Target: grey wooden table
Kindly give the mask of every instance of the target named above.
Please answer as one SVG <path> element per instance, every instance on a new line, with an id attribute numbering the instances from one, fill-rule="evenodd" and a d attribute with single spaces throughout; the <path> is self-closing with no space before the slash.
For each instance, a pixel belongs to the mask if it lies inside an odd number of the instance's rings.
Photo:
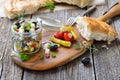
<path id="1" fill-rule="evenodd" d="M 90 54 L 89 51 L 87 52 L 83 55 L 69 63 L 63 66 L 49 70 L 45 71 L 36 71 L 26 70 L 16 65 L 12 60 L 10 56 L 11 50 L 11 33 L 10 28 L 11 24 L 15 21 L 10 21 L 9 19 L 5 18 L 0 18 L 0 80 L 120 80 L 120 16 L 118 16 L 116 17 L 111 19 L 110 21 L 110 25 L 117 31 L 119 35 L 117 40 L 115 40 L 112 44 L 108 46 L 109 48 L 108 50 L 106 49 L 101 48 L 102 45 L 106 43 L 107 42 L 96 42 L 94 43 L 98 49 L 98 52 L 94 54 Z M 30 18 L 35 18 L 39 16 L 47 16 L 56 19 L 58 19 L 64 22 L 71 16 L 75 16 L 79 14 L 81 14 L 86 10 L 84 9 L 76 9 L 74 10 L 70 10 L 60 11 L 52 13 L 48 13 L 40 14 L 37 13 L 27 17 Z M 101 15 L 113 5 L 114 3 L 119 1 L 120 3 L 120 0 L 108 0 L 107 2 L 106 0 L 106 5 L 101 6 L 97 6 L 97 8 L 93 13 L 89 14 L 87 15 L 91 17 L 95 17 L 95 18 Z M 85 56 L 89 56 L 91 59 L 91 65 L 90 67 L 86 67 L 79 61 Z"/>

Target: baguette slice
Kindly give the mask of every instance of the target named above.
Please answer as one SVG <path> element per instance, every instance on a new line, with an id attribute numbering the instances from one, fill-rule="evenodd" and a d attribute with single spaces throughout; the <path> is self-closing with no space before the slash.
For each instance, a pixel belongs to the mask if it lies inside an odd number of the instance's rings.
<path id="1" fill-rule="evenodd" d="M 45 3 L 49 1 L 57 3 L 65 3 L 69 4 L 76 5 L 79 7 L 84 8 L 82 7 L 88 6 L 88 4 L 93 0 L 7 0 L 9 1 L 5 4 L 4 9 L 4 10 L 6 14 L 9 19 L 12 19 L 16 17 L 16 13 L 18 15 L 24 14 L 22 13 L 25 12 L 25 14 L 32 14 L 38 10 L 40 8 L 45 7 Z"/>
<path id="2" fill-rule="evenodd" d="M 53 0 L 57 3 L 65 3 L 75 5 L 82 8 L 87 6 L 94 0 Z"/>
<path id="3" fill-rule="evenodd" d="M 76 24 L 77 22 L 77 27 L 82 36 L 87 40 L 93 40 L 102 41 L 106 41 L 110 42 L 116 39 L 114 38 L 117 38 L 118 34 L 117 33 L 111 26 L 104 22 L 93 18 L 85 17 L 77 17 L 75 20 Z"/>

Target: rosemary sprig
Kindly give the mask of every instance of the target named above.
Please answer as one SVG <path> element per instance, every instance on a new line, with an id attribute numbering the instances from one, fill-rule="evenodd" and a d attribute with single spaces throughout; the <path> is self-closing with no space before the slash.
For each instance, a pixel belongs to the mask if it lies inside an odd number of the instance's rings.
<path id="1" fill-rule="evenodd" d="M 91 45 L 89 48 L 90 54 L 92 54 L 96 52 L 97 52 L 98 49 L 97 49 L 95 45 Z"/>
<path id="2" fill-rule="evenodd" d="M 21 15 L 15 14 L 17 21 L 18 22 L 25 17 L 25 10 Z"/>

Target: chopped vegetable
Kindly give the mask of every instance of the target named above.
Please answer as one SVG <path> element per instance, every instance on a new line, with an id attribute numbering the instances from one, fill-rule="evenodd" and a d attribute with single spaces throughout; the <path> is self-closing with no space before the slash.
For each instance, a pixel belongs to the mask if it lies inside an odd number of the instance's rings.
<path id="1" fill-rule="evenodd" d="M 28 46 L 25 46 L 24 49 L 24 51 L 29 51 L 30 50 Z"/>
<path id="2" fill-rule="evenodd" d="M 48 2 L 45 3 L 45 4 L 50 10 L 54 10 L 55 7 L 53 2 L 48 1 Z"/>
<path id="3" fill-rule="evenodd" d="M 19 47 L 20 52 L 30 53 L 28 54 L 33 53 L 39 50 L 37 49 L 40 49 L 41 45 L 40 47 L 41 40 L 40 42 L 41 38 L 41 32 L 40 32 L 36 34 L 34 33 L 38 28 L 39 30 L 39 25 L 38 27 L 37 22 L 28 21 L 23 19 L 22 17 L 20 20 L 15 23 L 12 27 L 12 31 L 13 30 L 16 32 L 20 32 L 17 34 L 20 34 L 19 38 L 18 36 L 17 39 L 18 41 L 19 39 L 22 44 L 18 44 L 17 42 L 17 45 L 15 41 L 14 44 L 14 50 L 18 50 Z"/>
<path id="4" fill-rule="evenodd" d="M 57 57 L 56 56 L 56 53 L 55 52 L 51 52 L 52 59 L 53 58 Z"/>
<path id="5" fill-rule="evenodd" d="M 19 29 L 16 29 L 16 32 L 19 32 Z"/>
<path id="6" fill-rule="evenodd" d="M 46 59 L 47 58 L 50 58 L 50 54 L 45 54 Z"/>
<path id="7" fill-rule="evenodd" d="M 66 47 L 70 47 L 71 46 L 71 42 L 70 41 L 66 41 L 58 39 L 54 37 L 49 37 L 49 40 L 59 44 Z"/>
<path id="8" fill-rule="evenodd" d="M 60 29 L 61 32 L 67 32 L 65 31 L 70 32 L 71 32 L 75 41 L 77 38 L 77 36 L 72 26 L 62 26 Z"/>
<path id="9" fill-rule="evenodd" d="M 29 46 L 32 47 L 36 47 L 37 43 L 35 42 L 31 42 L 33 43 Z"/>
<path id="10" fill-rule="evenodd" d="M 74 38 L 75 41 L 77 38 L 76 34 L 72 26 L 68 26 L 68 32 L 69 30 L 72 34 Z"/>
<path id="11" fill-rule="evenodd" d="M 64 32 L 64 36 L 63 36 L 66 41 L 74 41 L 74 40 L 73 36 L 71 32 Z"/>
<path id="12" fill-rule="evenodd" d="M 19 57 L 22 61 L 26 61 L 30 59 L 30 57 L 24 53 L 20 53 L 19 56 Z"/>
<path id="13" fill-rule="evenodd" d="M 31 23 L 27 21 L 26 21 L 23 26 L 25 27 L 23 28 L 29 28 L 27 29 L 31 28 Z"/>
<path id="14" fill-rule="evenodd" d="M 43 60 L 44 59 L 44 55 L 40 55 L 40 60 Z"/>
<path id="15" fill-rule="evenodd" d="M 74 30 L 69 31 L 72 33 L 74 40 L 78 39 L 77 38 L 77 36 Z"/>
<path id="16" fill-rule="evenodd" d="M 15 26 L 17 25 L 13 26 L 13 28 L 16 32 L 17 29 L 17 26 Z"/>
<path id="17" fill-rule="evenodd" d="M 19 49 L 19 45 L 17 41 L 15 41 L 14 46 L 14 50 L 17 51 Z"/>
<path id="18" fill-rule="evenodd" d="M 49 44 L 48 44 L 47 48 L 49 48 L 49 50 L 52 45 L 51 43 Z"/>
<path id="19" fill-rule="evenodd" d="M 63 37 L 64 33 L 59 31 L 54 33 L 54 37 L 59 39 L 63 39 Z"/>
<path id="20" fill-rule="evenodd" d="M 20 24 L 21 23 L 17 22 L 14 24 L 18 27 L 16 28 L 20 28 Z"/>
<path id="21" fill-rule="evenodd" d="M 31 38 L 30 37 L 26 37 L 25 40 L 26 42 L 30 42 Z"/>

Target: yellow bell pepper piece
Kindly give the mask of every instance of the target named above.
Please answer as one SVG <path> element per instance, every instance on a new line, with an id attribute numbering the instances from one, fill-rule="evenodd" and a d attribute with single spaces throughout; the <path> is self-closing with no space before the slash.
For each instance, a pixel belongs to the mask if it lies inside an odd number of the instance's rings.
<path id="1" fill-rule="evenodd" d="M 62 26 L 60 29 L 61 33 L 62 32 L 70 31 L 72 34 L 74 38 L 75 41 L 77 38 L 76 34 L 72 26 Z"/>
<path id="2" fill-rule="evenodd" d="M 49 37 L 49 40 L 56 43 L 66 47 L 70 47 L 71 46 L 71 42 L 70 41 L 66 41 L 58 39 L 54 37 Z"/>
<path id="3" fill-rule="evenodd" d="M 72 26 L 68 26 L 68 32 L 69 30 L 72 34 L 74 38 L 75 41 L 77 38 L 76 34 Z"/>

